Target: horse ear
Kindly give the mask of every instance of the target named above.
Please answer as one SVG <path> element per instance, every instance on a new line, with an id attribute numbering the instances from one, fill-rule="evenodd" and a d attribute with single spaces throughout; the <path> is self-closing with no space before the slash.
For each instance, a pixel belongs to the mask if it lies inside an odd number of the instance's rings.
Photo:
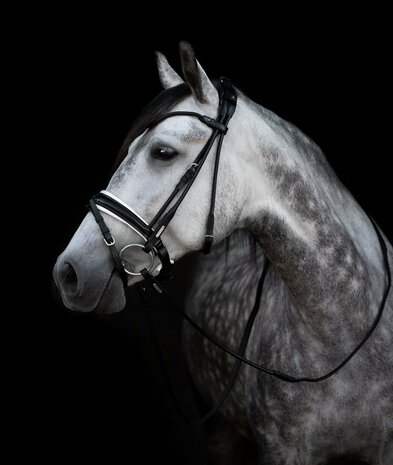
<path id="1" fill-rule="evenodd" d="M 214 105 L 218 105 L 218 94 L 216 89 L 201 66 L 196 59 L 194 51 L 191 45 L 187 41 L 182 41 L 179 45 L 181 62 L 184 78 L 190 87 L 195 98 L 202 103 L 209 103 Z"/>
<path id="2" fill-rule="evenodd" d="M 161 52 L 156 51 L 156 59 L 159 76 L 160 81 L 165 90 L 167 89 L 183 83 L 185 82 L 181 78 L 171 66 L 165 56 Z"/>

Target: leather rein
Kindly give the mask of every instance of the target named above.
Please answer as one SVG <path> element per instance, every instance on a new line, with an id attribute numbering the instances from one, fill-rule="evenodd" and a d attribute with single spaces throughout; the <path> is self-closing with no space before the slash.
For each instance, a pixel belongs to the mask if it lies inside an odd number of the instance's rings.
<path id="1" fill-rule="evenodd" d="M 253 325 L 259 309 L 265 279 L 270 263 L 265 257 L 265 263 L 259 279 L 254 305 L 245 327 L 239 348 L 235 351 L 223 345 L 214 337 L 208 334 L 187 314 L 172 302 L 163 283 L 173 276 L 173 263 L 161 237 L 199 173 L 213 145 L 217 139 L 209 215 L 207 219 L 205 239 L 203 251 L 209 254 L 214 238 L 214 213 L 218 170 L 223 139 L 228 130 L 228 124 L 236 108 L 237 96 L 235 89 L 227 78 L 220 78 L 218 115 L 216 119 L 198 113 L 182 111 L 171 112 L 156 120 L 148 127 L 151 128 L 169 117 L 184 116 L 195 117 L 212 129 L 212 133 L 202 149 L 150 223 L 146 221 L 125 203 L 108 191 L 102 191 L 90 200 L 89 207 L 102 233 L 105 243 L 109 248 L 115 264 L 115 268 L 120 275 L 126 288 L 128 276 L 140 276 L 168 301 L 171 306 L 198 332 L 216 346 L 236 359 L 226 387 L 214 407 L 201 421 L 205 421 L 216 412 L 230 392 L 239 371 L 242 362 L 256 369 L 283 381 L 295 383 L 302 382 L 320 382 L 334 375 L 347 363 L 364 344 L 374 331 L 381 319 L 391 285 L 391 275 L 386 244 L 380 231 L 374 220 L 369 216 L 379 241 L 387 276 L 387 283 L 375 320 L 363 338 L 342 362 L 326 374 L 316 377 L 295 377 L 263 366 L 248 359 L 244 355 Z M 119 253 L 114 239 L 101 213 L 109 215 L 133 229 L 143 239 L 144 244 L 128 244 Z M 135 247 L 150 255 L 150 266 L 139 271 L 129 269 L 129 265 L 124 257 L 126 250 Z M 154 270 L 154 259 L 157 255 L 161 264 Z M 147 308 L 146 298 L 142 292 L 142 297 Z"/>

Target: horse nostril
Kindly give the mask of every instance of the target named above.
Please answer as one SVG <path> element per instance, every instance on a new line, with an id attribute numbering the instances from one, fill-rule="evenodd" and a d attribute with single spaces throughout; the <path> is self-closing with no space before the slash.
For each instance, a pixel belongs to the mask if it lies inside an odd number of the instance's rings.
<path id="1" fill-rule="evenodd" d="M 68 263 L 66 263 L 67 269 L 65 276 L 65 280 L 69 285 L 73 285 L 77 284 L 77 276 L 75 271 L 72 265 Z"/>
<path id="2" fill-rule="evenodd" d="M 75 291 L 78 285 L 78 280 L 76 272 L 73 266 L 68 262 L 64 262 L 61 269 L 61 283 L 63 288 L 66 292 L 70 292 Z"/>

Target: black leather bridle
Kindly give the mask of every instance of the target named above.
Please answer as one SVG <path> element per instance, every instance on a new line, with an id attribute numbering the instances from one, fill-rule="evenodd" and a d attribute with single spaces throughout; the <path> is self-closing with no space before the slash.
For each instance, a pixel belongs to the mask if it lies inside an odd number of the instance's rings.
<path id="1" fill-rule="evenodd" d="M 226 78 L 221 78 L 219 90 L 219 107 L 216 119 L 195 112 L 181 111 L 170 112 L 153 122 L 148 128 L 153 127 L 169 117 L 184 116 L 195 117 L 212 129 L 211 135 L 195 159 L 191 164 L 174 189 L 150 223 L 146 221 L 118 198 L 106 191 L 102 191 L 91 199 L 89 205 L 91 211 L 102 232 L 105 242 L 112 254 L 116 268 L 125 283 L 127 282 L 127 275 L 140 275 L 154 287 L 159 293 L 163 292 L 162 282 L 171 277 L 173 272 L 173 263 L 161 238 L 162 234 L 174 216 L 199 173 L 216 139 L 217 144 L 212 185 L 210 208 L 206 225 L 205 241 L 203 251 L 209 253 L 213 242 L 215 202 L 218 170 L 223 139 L 228 129 L 228 123 L 236 109 L 237 95 L 230 81 Z M 100 212 L 104 212 L 125 223 L 140 235 L 145 242 L 144 244 L 129 244 L 119 252 L 116 247 L 114 239 Z M 151 256 L 151 266 L 136 272 L 128 270 L 126 261 L 122 256 L 126 250 L 133 247 L 138 247 Z M 158 257 L 161 263 L 161 267 L 158 276 L 154 276 L 154 256 Z"/>
<path id="2" fill-rule="evenodd" d="M 391 285 L 391 275 L 386 244 L 374 220 L 368 215 L 376 233 L 380 246 L 386 271 L 387 283 L 378 311 L 373 323 L 363 338 L 341 363 L 327 373 L 318 377 L 295 377 L 253 362 L 244 356 L 251 330 L 260 306 L 263 287 L 270 263 L 267 257 L 258 284 L 254 305 L 245 327 L 239 348 L 235 351 L 223 345 L 214 337 L 208 334 L 182 310 L 169 300 L 167 292 L 162 282 L 171 277 L 173 270 L 173 263 L 161 238 L 162 234 L 174 216 L 200 171 L 215 141 L 218 140 L 217 144 L 212 186 L 210 209 L 206 225 L 204 252 L 209 253 L 213 242 L 215 202 L 218 170 L 223 139 L 228 129 L 228 124 L 236 108 L 237 97 L 236 92 L 229 80 L 221 77 L 219 92 L 219 107 L 216 119 L 198 113 L 182 111 L 171 112 L 154 121 L 149 128 L 170 117 L 185 116 L 195 117 L 212 129 L 210 137 L 194 161 L 182 177 L 171 194 L 150 223 L 146 221 L 118 198 L 109 192 L 102 191 L 90 200 L 89 207 L 103 235 L 105 243 L 110 249 L 116 268 L 127 286 L 127 275 L 140 275 L 158 292 L 166 297 L 171 305 L 203 336 L 226 353 L 236 358 L 226 387 L 213 409 L 201 420 L 204 421 L 217 411 L 231 390 L 242 362 L 247 364 L 258 370 L 284 381 L 295 383 L 300 382 L 320 382 L 334 375 L 347 363 L 364 344 L 376 328 L 382 316 Z M 145 244 L 129 244 L 119 252 L 116 247 L 114 239 L 100 212 L 105 213 L 126 224 L 140 235 Z M 151 256 L 151 266 L 138 272 L 133 272 L 127 269 L 127 263 L 122 257 L 123 252 L 130 247 L 138 247 Z M 155 255 L 160 259 L 161 267 L 159 273 L 153 269 Z"/>

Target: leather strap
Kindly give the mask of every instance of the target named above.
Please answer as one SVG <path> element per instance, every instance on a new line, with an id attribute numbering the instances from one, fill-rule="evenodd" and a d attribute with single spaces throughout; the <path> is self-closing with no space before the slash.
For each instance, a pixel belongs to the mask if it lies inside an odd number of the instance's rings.
<path id="1" fill-rule="evenodd" d="M 377 326 L 382 316 L 392 283 L 392 280 L 387 248 L 385 241 L 377 225 L 371 216 L 368 215 L 376 233 L 379 242 L 386 274 L 387 282 L 378 311 L 373 323 L 359 343 L 354 348 L 343 360 L 343 361 L 330 371 L 318 377 L 296 377 L 264 366 L 252 361 L 220 343 L 216 338 L 208 334 L 186 313 L 172 302 L 172 308 L 179 312 L 188 323 L 205 338 L 222 350 L 240 361 L 260 371 L 286 382 L 296 383 L 303 382 L 309 382 L 314 383 L 323 381 L 331 377 L 347 364 L 351 359 L 361 348 L 372 334 Z"/>
<path id="2" fill-rule="evenodd" d="M 214 241 L 214 231 L 216 190 L 217 186 L 219 165 L 223 138 L 226 133 L 222 132 L 219 136 L 215 160 L 212 185 L 210 208 L 207 220 L 206 227 L 205 241 L 203 251 L 205 254 L 209 254 Z M 220 101 L 220 112 L 218 119 L 226 128 L 236 108 L 237 99 L 237 95 L 231 83 L 227 78 L 224 77 L 220 79 L 221 84 Z"/>
<path id="3" fill-rule="evenodd" d="M 258 283 L 254 305 L 251 311 L 245 326 L 239 347 L 237 353 L 240 355 L 244 356 L 248 343 L 253 325 L 260 308 L 261 301 L 265 279 L 271 262 L 266 258 L 264 264 L 262 272 Z M 215 414 L 216 414 L 230 393 L 238 375 L 241 366 L 242 360 L 236 359 L 231 370 L 226 387 L 225 388 L 211 409 L 198 423 L 200 424 L 205 422 Z"/>
<path id="4" fill-rule="evenodd" d="M 169 117 L 180 116 L 186 116 L 197 117 L 201 122 L 210 127 L 214 129 L 217 129 L 225 135 L 228 129 L 227 126 L 216 120 L 206 115 L 202 115 L 198 113 L 194 112 L 182 111 L 174 111 L 167 114 L 157 119 L 150 124 L 150 129 Z"/>
<path id="5" fill-rule="evenodd" d="M 258 284 L 254 304 L 246 323 L 238 350 L 238 354 L 244 356 L 251 333 L 254 321 L 259 311 L 260 307 L 264 284 L 270 264 L 269 260 L 265 259 L 263 269 Z M 241 361 L 237 359 L 232 368 L 225 388 L 209 412 L 202 417 L 195 425 L 199 425 L 205 422 L 215 414 L 216 414 L 228 396 L 237 378 L 241 365 Z M 182 313 L 171 300 L 166 289 L 158 282 L 144 269 L 142 272 L 146 282 L 152 286 L 157 291 L 166 298 L 170 308 Z M 169 388 L 171 388 L 170 378 L 171 378 L 166 365 L 161 354 L 161 348 L 154 334 L 152 335 L 163 371 Z M 150 308 L 145 289 L 142 285 L 138 287 L 145 313 L 149 312 Z M 186 416 L 181 409 L 175 392 L 171 391 L 176 406 L 179 412 L 182 416 Z"/>
<path id="6" fill-rule="evenodd" d="M 188 191 L 192 185 L 205 161 L 216 139 L 218 139 L 212 185 L 210 208 L 206 226 L 205 243 L 203 249 L 204 253 L 209 253 L 213 243 L 214 225 L 214 214 L 217 182 L 220 154 L 224 135 L 228 132 L 228 124 L 235 111 L 237 102 L 237 94 L 229 79 L 223 77 L 220 79 L 219 98 L 220 98 L 217 118 L 215 120 L 205 115 L 193 112 L 181 111 L 171 112 L 156 120 L 151 124 L 151 128 L 169 117 L 182 116 L 187 116 L 196 117 L 202 122 L 213 129 L 212 134 L 192 164 L 167 200 L 153 219 L 149 226 L 160 234 L 167 226 L 173 217 Z M 147 252 L 154 246 L 155 240 L 153 233 L 149 238 L 145 247 Z M 181 193 L 174 205 L 171 204 L 181 191 Z"/>
<path id="7" fill-rule="evenodd" d="M 371 216 L 368 215 L 373 226 L 379 242 L 386 272 L 387 282 L 377 314 L 373 323 L 362 339 L 356 346 L 344 359 L 341 363 L 327 373 L 317 377 L 295 377 L 273 369 L 265 367 L 257 363 L 250 360 L 244 356 L 253 325 L 260 306 L 264 283 L 270 264 L 269 260 L 265 259 L 264 267 L 260 278 L 258 284 L 256 296 L 253 308 L 247 321 L 239 347 L 237 352 L 223 345 L 214 337 L 208 334 L 186 313 L 181 309 L 170 299 L 166 289 L 163 289 L 162 293 L 172 309 L 176 310 L 187 322 L 205 338 L 217 347 L 236 359 L 235 363 L 231 371 L 227 385 L 213 407 L 197 424 L 203 423 L 216 413 L 229 394 L 235 382 L 242 362 L 258 370 L 274 377 L 280 380 L 293 383 L 306 382 L 310 382 L 314 383 L 323 381 L 329 378 L 335 374 L 348 363 L 353 356 L 358 352 L 372 334 L 377 326 L 382 316 L 392 283 L 391 271 L 389 263 L 387 247 L 384 239 L 377 225 Z"/>
<path id="8" fill-rule="evenodd" d="M 92 201 L 99 214 L 101 219 L 99 225 L 102 225 L 109 231 L 101 215 L 96 206 L 96 204 L 110 211 L 137 230 L 145 237 L 145 239 L 151 235 L 152 229 L 137 215 L 131 210 L 111 197 L 110 197 L 103 192 L 96 194 L 90 202 Z M 173 273 L 173 265 L 170 259 L 168 252 L 161 239 L 160 238 L 155 241 L 154 250 L 161 262 L 162 266 L 160 273 L 160 277 L 162 280 L 166 280 L 170 279 Z M 115 252 L 119 255 L 117 251 Z M 119 258 L 121 262 L 120 255 Z"/>
<path id="9" fill-rule="evenodd" d="M 136 228 L 143 236 L 148 237 L 152 230 L 147 226 L 145 222 L 143 221 L 129 209 L 104 193 L 100 192 L 93 197 L 93 201 L 98 205 L 112 212 L 125 221 Z"/>
<path id="10" fill-rule="evenodd" d="M 125 287 L 127 287 L 127 274 L 125 273 L 123 264 L 121 258 L 117 249 L 115 245 L 115 241 L 112 235 L 101 214 L 96 205 L 95 201 L 92 198 L 89 202 L 89 206 L 90 210 L 94 217 L 100 229 L 107 247 L 108 246 L 114 261 L 116 270 L 118 271 L 121 278 Z"/>

